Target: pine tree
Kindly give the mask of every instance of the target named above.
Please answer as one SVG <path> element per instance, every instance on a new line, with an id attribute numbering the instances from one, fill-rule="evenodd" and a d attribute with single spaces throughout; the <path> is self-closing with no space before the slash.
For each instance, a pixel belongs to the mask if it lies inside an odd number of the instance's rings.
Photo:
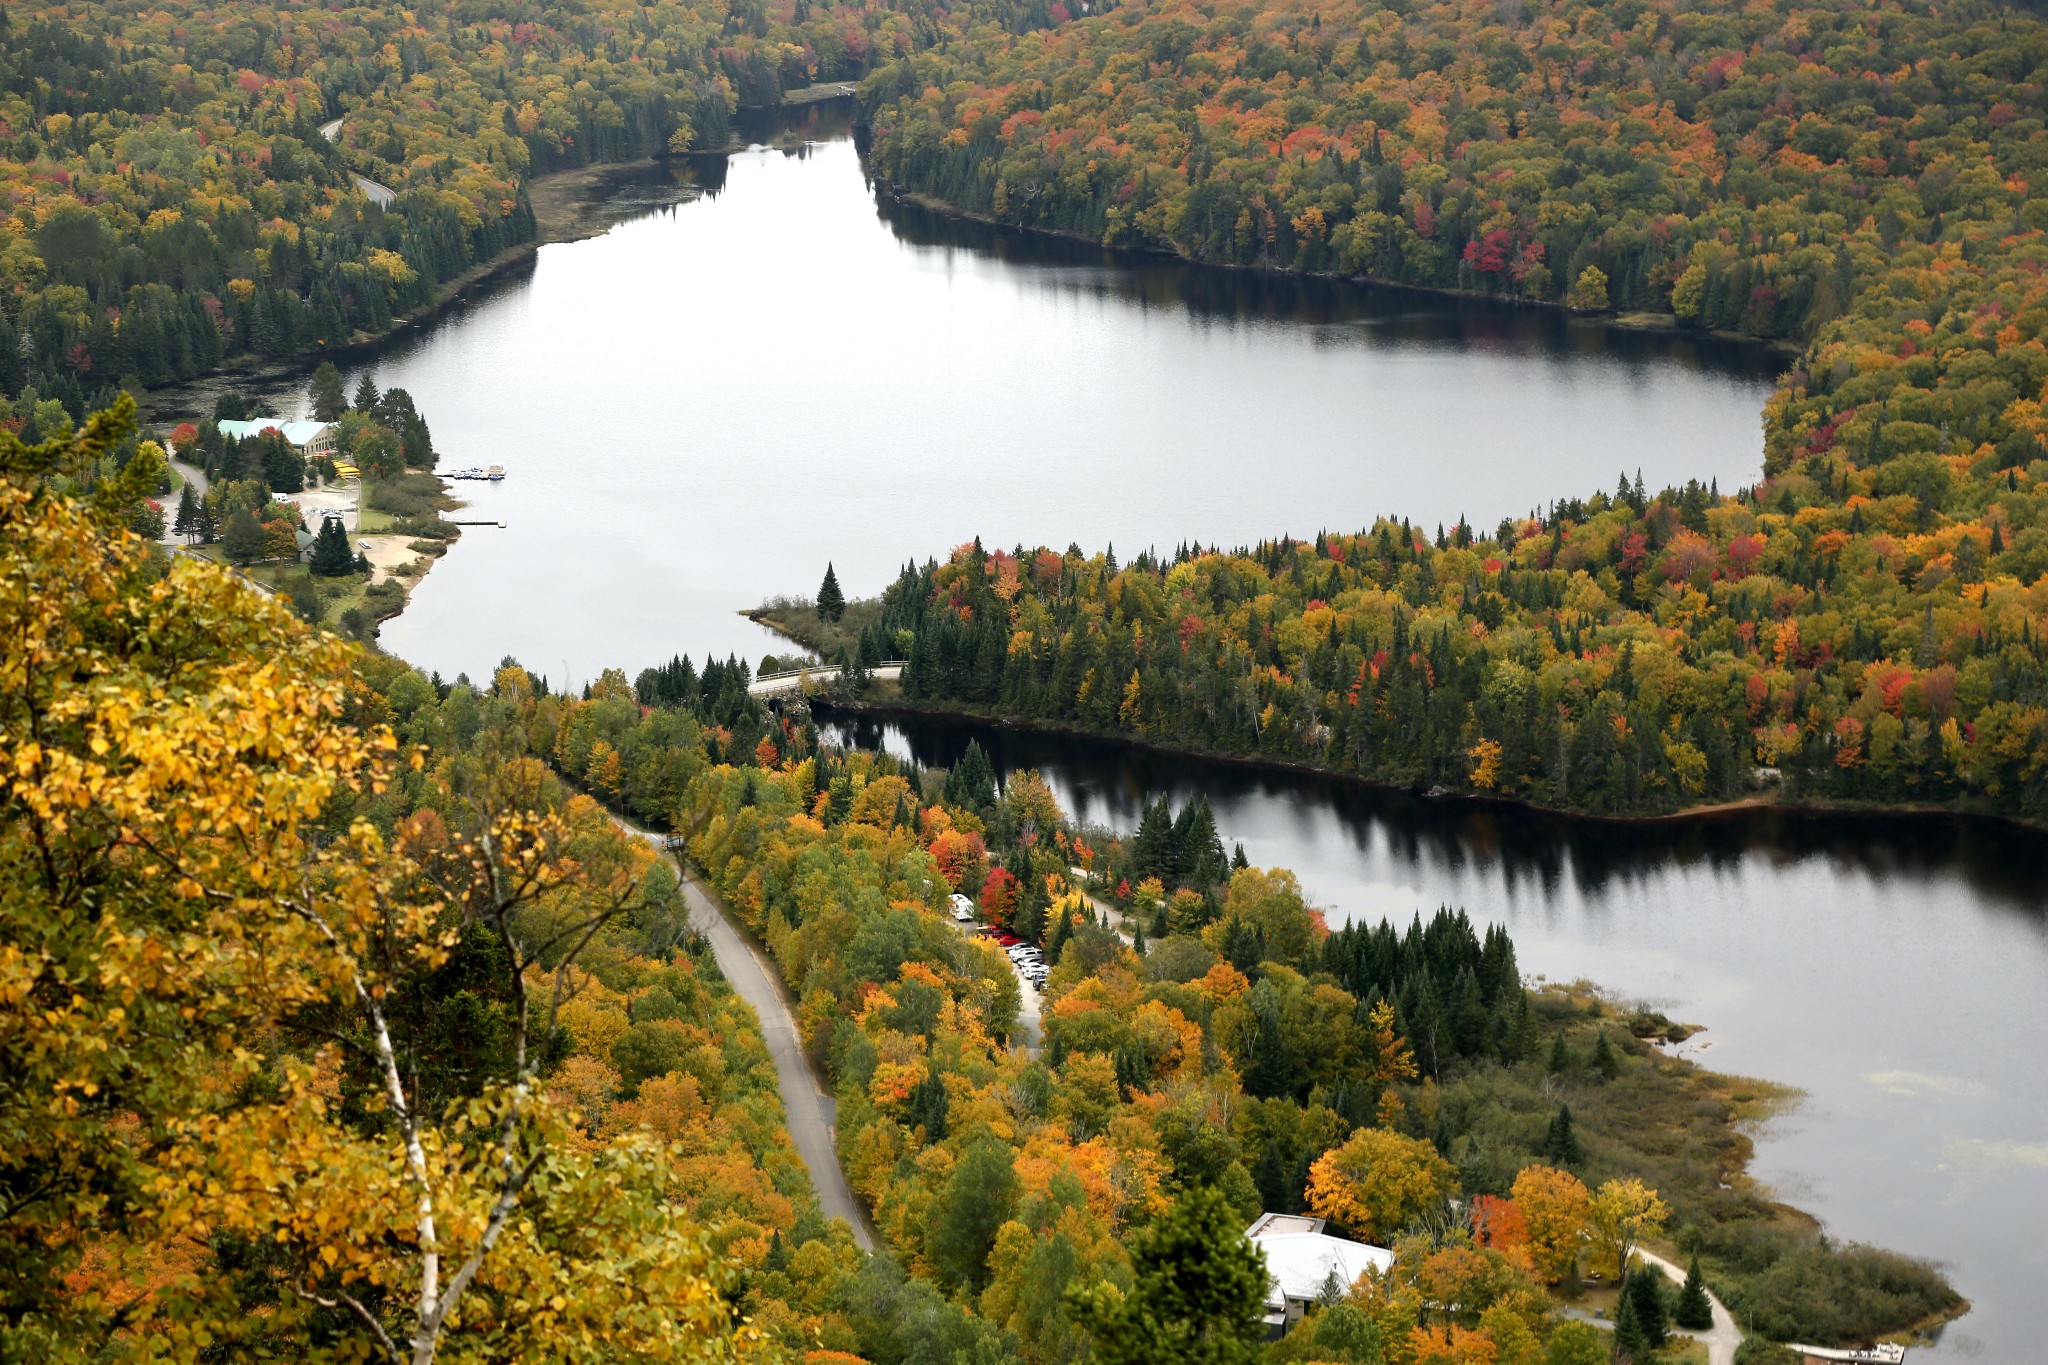
<path id="1" fill-rule="evenodd" d="M 187 538 L 188 542 L 197 535 L 199 514 L 198 503 L 190 483 L 185 483 L 182 487 L 173 525 L 174 533 Z"/>
<path id="2" fill-rule="evenodd" d="M 356 410 L 367 414 L 374 412 L 380 401 L 380 396 L 370 374 L 366 371 L 360 381 L 354 397 L 353 406 Z"/>
<path id="3" fill-rule="evenodd" d="M 1046 942 L 1046 957 L 1049 964 L 1057 964 L 1065 944 L 1071 933 L 1070 912 L 1063 909 L 1055 921 Z"/>
<path id="4" fill-rule="evenodd" d="M 1574 1133 L 1569 1104 L 1562 1105 L 1549 1124 L 1544 1143 L 1544 1157 L 1554 1165 L 1567 1168 L 1580 1164 L 1583 1159 L 1583 1152 Z"/>
<path id="5" fill-rule="evenodd" d="M 817 595 L 815 607 L 818 618 L 828 622 L 836 622 L 842 617 L 845 609 L 845 598 L 836 577 L 834 566 L 829 563 Z"/>
<path id="6" fill-rule="evenodd" d="M 348 404 L 342 380 L 338 370 L 331 362 L 323 362 L 313 373 L 310 383 L 310 395 L 315 419 L 321 422 L 333 422 L 346 412 Z"/>
<path id="7" fill-rule="evenodd" d="M 1548 1075 L 1563 1075 L 1570 1069 L 1571 1060 L 1562 1029 L 1554 1035 L 1553 1045 L 1545 1068 Z"/>
<path id="8" fill-rule="evenodd" d="M 354 555 L 339 517 L 325 517 L 315 537 L 310 563 L 311 571 L 317 575 L 332 577 L 346 576 L 354 571 Z"/>
<path id="9" fill-rule="evenodd" d="M 1691 1259 L 1687 1275 L 1672 1316 L 1676 1326 L 1692 1330 L 1709 1330 L 1713 1324 L 1711 1304 L 1705 1288 L 1698 1256 L 1696 1252 Z"/>
<path id="10" fill-rule="evenodd" d="M 1647 1365 L 1651 1349 L 1638 1318 L 1635 1299 L 1627 1290 L 1625 1280 L 1615 1318 L 1613 1347 L 1615 1361 L 1635 1365 Z"/>
<path id="11" fill-rule="evenodd" d="M 1661 1290 L 1662 1272 L 1646 1265 L 1632 1265 L 1624 1282 L 1624 1297 L 1633 1303 L 1636 1321 L 1646 1344 L 1653 1351 L 1662 1347 L 1669 1337 L 1668 1319 Z"/>
<path id="12" fill-rule="evenodd" d="M 1235 844 L 1231 864 L 1232 871 L 1246 870 L 1250 866 L 1242 842 Z"/>
<path id="13" fill-rule="evenodd" d="M 1147 946 L 1143 926 L 1134 919 L 1131 923 L 1131 936 L 1133 953 L 1141 957 L 1146 956 Z"/>
<path id="14" fill-rule="evenodd" d="M 1618 1058 L 1610 1042 L 1607 1032 L 1604 1028 L 1598 1031 L 1596 1042 L 1589 1062 L 1590 1068 L 1606 1080 L 1613 1080 L 1618 1074 L 1620 1067 Z"/>

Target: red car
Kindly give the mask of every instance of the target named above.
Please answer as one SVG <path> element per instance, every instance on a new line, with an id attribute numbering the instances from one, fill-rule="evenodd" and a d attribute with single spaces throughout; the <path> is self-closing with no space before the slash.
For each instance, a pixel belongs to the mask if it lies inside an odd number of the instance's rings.
<path id="1" fill-rule="evenodd" d="M 998 943 L 1005 948 L 1019 944 L 1022 940 L 1017 937 L 1006 932 L 998 932 L 994 935 Z"/>

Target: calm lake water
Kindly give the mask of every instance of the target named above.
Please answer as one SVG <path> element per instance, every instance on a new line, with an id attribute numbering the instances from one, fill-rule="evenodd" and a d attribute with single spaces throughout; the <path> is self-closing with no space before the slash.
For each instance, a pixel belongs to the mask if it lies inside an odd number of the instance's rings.
<path id="1" fill-rule="evenodd" d="M 1395 919 L 1447 904 L 1510 929 L 1524 974 L 1589 979 L 1706 1028 L 1679 1051 L 1713 1067 L 1800 1087 L 1808 1098 L 1759 1130 L 1753 1174 L 1843 1240 L 1870 1242 L 1942 1262 L 1976 1307 L 1918 1359 L 2036 1362 L 2048 1330 L 2043 1215 L 2048 1212 L 2048 1106 L 2039 1047 L 2048 1034 L 2048 945 L 2039 838 L 1965 822 L 1835 818 L 1751 812 L 1682 823 L 1622 827 L 1531 812 L 1428 800 L 1340 781 L 1164 755 L 1123 746 L 943 720 L 876 721 L 835 716 L 825 728 L 836 739 L 947 767 L 977 737 L 1002 772 L 1038 768 L 1072 814 L 1121 831 L 1135 830 L 1147 799 L 1209 797 L 1225 842 L 1241 841 L 1253 865 L 1292 867 L 1332 921 Z"/>
<path id="2" fill-rule="evenodd" d="M 407 387 L 430 422 L 445 468 L 502 462 L 510 474 L 500 486 L 466 485 L 477 515 L 509 524 L 470 530 L 382 635 L 388 647 L 446 675 L 483 673 L 508 652 L 557 681 L 616 665 L 632 672 L 682 651 L 758 656 L 775 642 L 734 613 L 775 593 L 813 594 L 830 559 L 849 594 L 878 591 L 901 567 L 979 535 L 989 545 L 1167 548 L 1363 526 L 1385 511 L 1434 527 L 1464 514 L 1487 527 L 1554 497 L 1612 489 L 1622 469 L 1651 483 L 1713 477 L 1731 487 L 1758 474 L 1768 361 L 1672 338 L 1631 336 L 1533 311 L 1450 304 L 1421 295 L 1265 279 L 1004 236 L 876 202 L 844 138 L 794 154 L 762 150 L 619 183 L 625 197 L 673 195 L 670 177 L 702 179 L 701 197 L 625 222 L 597 240 L 543 247 L 531 274 L 492 293 L 375 365 L 378 383 Z"/>
<path id="3" fill-rule="evenodd" d="M 823 143 L 616 176 L 607 191 L 628 219 L 599 239 L 542 248 L 534 265 L 378 360 L 376 381 L 412 391 L 449 466 L 504 463 L 502 485 L 467 485 L 474 511 L 508 527 L 471 529 L 383 633 L 384 645 L 424 668 L 482 677 L 507 653 L 559 684 L 707 650 L 756 658 L 778 644 L 734 613 L 775 593 L 810 594 L 831 559 L 850 595 L 877 591 L 906 559 L 943 554 L 961 540 L 1134 550 L 1365 526 L 1377 512 L 1482 525 L 1641 470 L 1651 487 L 1696 476 L 1734 486 L 1758 474 L 1761 406 L 1773 365 L 1753 352 L 1411 294 L 1209 271 L 995 232 L 875 201 L 850 142 L 825 123 Z M 1445 807 L 1348 786 L 1009 733 L 995 747 L 1005 764 L 1042 767 L 1081 817 L 1129 828 L 1146 793 L 1209 794 L 1224 832 L 1260 864 L 1294 867 L 1336 920 L 1458 905 L 1512 928 L 1527 971 L 1595 980 L 1708 1027 L 1693 1045 L 1708 1063 L 1802 1087 L 1811 1098 L 1761 1134 L 1756 1173 L 1840 1235 L 1943 1260 L 1978 1309 L 1944 1336 L 1938 1358 L 2026 1361 L 2047 1341 L 2048 1094 L 2038 1049 L 2048 1030 L 2048 950 L 2039 843 L 1929 825 L 1749 818 L 1651 832 Z M 957 726 L 853 733 L 943 763 L 966 742 Z"/>

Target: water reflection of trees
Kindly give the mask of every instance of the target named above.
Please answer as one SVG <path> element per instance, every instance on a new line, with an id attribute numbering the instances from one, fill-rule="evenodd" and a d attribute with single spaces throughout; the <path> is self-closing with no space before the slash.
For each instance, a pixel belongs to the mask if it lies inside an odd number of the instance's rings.
<path id="1" fill-rule="evenodd" d="M 2037 917 L 2048 912 L 2048 893 L 2038 875 L 2048 838 L 1999 823 L 1958 818 L 1741 809 L 1679 821 L 1618 824 L 1500 805 L 1430 799 L 1339 779 L 1161 753 L 1122 744 L 934 718 L 905 718 L 884 724 L 868 717 L 837 714 L 828 718 L 837 738 L 866 748 L 886 747 L 925 766 L 948 766 L 977 738 L 1001 772 L 1040 768 L 1079 797 L 1083 818 L 1122 829 L 1135 828 L 1144 801 L 1168 794 L 1177 804 L 1201 791 L 1218 807 L 1254 802 L 1278 824 L 1293 824 L 1303 839 L 1329 835 L 1315 817 L 1333 817 L 1347 842 L 1364 854 L 1377 848 L 1399 865 L 1447 872 L 1482 871 L 1501 878 L 1507 891 L 1552 893 L 1569 884 L 1590 900 L 1632 887 L 1651 892 L 1674 874 L 1699 871 L 1721 878 L 1819 863 L 1875 881 L 1921 884 L 1932 903 L 1962 896 Z"/>
<path id="2" fill-rule="evenodd" d="M 1621 331 L 1595 321 L 1570 318 L 1557 311 L 1478 299 L 1453 299 L 1423 291 L 1290 274 L 1203 266 L 1160 255 L 1106 249 L 1083 242 L 958 218 L 884 195 L 876 195 L 877 214 L 899 240 L 916 247 L 956 249 L 1041 272 L 1045 284 L 1074 292 L 1183 311 L 1201 318 L 1347 328 L 1363 340 L 1543 354 L 1566 353 L 1633 362 L 1663 361 L 1761 379 L 1775 377 L 1783 361 L 1765 348 L 1708 337 Z"/>

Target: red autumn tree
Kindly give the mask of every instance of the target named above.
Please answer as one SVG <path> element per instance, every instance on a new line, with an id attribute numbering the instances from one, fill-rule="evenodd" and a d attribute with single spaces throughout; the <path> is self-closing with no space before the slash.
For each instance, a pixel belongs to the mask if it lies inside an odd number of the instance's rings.
<path id="1" fill-rule="evenodd" d="M 1019 882 L 1006 868 L 996 867 L 991 871 L 982 888 L 980 898 L 982 914 L 988 922 L 1002 928 L 1008 928 L 1017 905 L 1019 893 Z"/>

